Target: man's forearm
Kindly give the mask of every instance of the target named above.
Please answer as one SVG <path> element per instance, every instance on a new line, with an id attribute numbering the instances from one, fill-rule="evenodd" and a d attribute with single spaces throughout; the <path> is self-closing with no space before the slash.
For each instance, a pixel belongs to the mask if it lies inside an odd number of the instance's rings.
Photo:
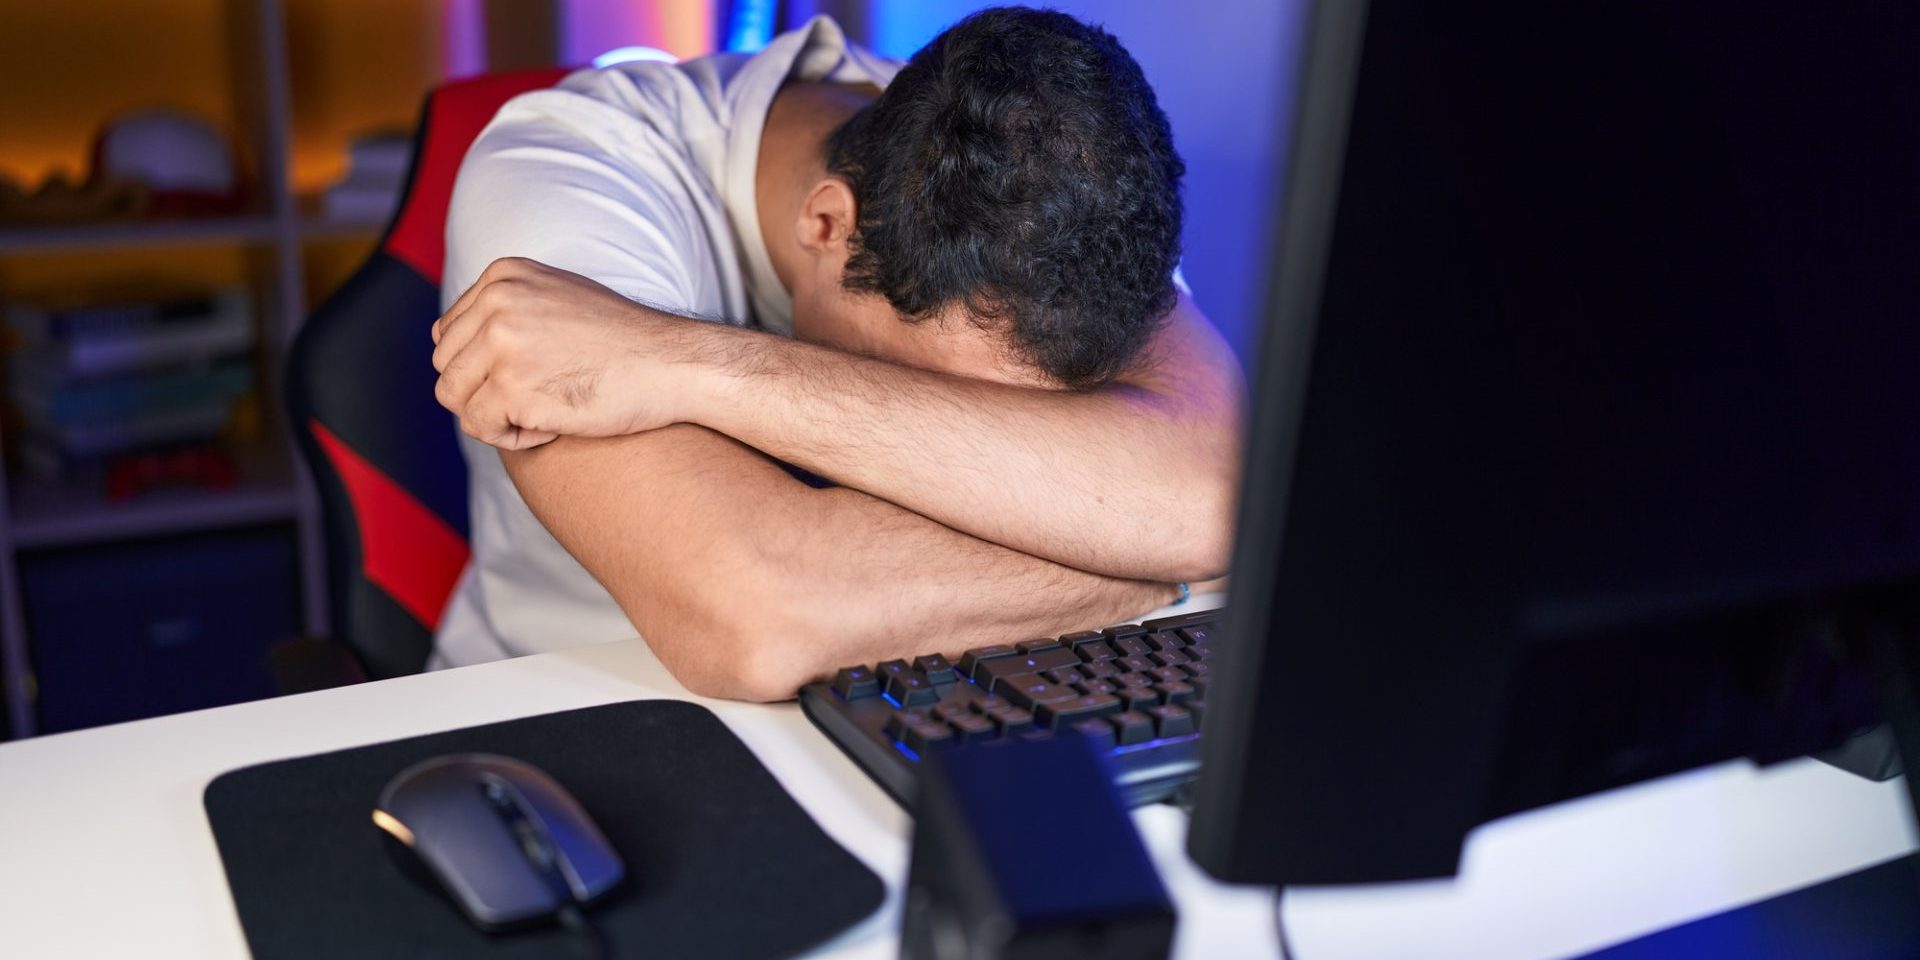
<path id="1" fill-rule="evenodd" d="M 563 439 L 542 447 L 503 454 L 511 474 L 534 512 L 568 550 L 601 581 L 672 672 L 699 693 L 751 699 L 779 699 L 838 667 L 1050 634 L 1127 619 L 1175 599 L 1171 585 L 1094 575 L 969 537 L 880 499 L 852 490 L 811 490 L 739 443 L 700 428 L 684 426 L 606 440 Z"/>
<path id="2" fill-rule="evenodd" d="M 1086 570 L 1115 576 L 1173 580 L 1199 580 L 1224 572 L 1237 474 L 1239 374 L 1223 343 L 1207 328 L 1163 336 L 1156 365 L 1216 371 L 1210 382 L 1170 384 L 1152 367 L 1138 380 L 1080 393 L 1014 386 L 911 368 L 784 339 L 720 330 L 734 341 L 706 356 L 709 383 L 689 406 L 698 422 L 796 465 L 895 503 L 975 537 Z"/>
<path id="3" fill-rule="evenodd" d="M 977 537 L 1095 573 L 1160 580 L 1194 580 L 1220 574 L 1226 565 L 1237 476 L 1241 374 L 1231 351 L 1188 299 L 1183 299 L 1132 366 L 1110 385 L 1080 393 L 996 383 L 883 362 L 768 334 L 692 321 L 631 302 L 590 279 L 525 260 L 497 259 L 435 325 L 436 395 L 471 436 L 508 450 L 532 447 L 558 436 L 607 437 L 642 433 L 675 424 L 698 424 Z"/>

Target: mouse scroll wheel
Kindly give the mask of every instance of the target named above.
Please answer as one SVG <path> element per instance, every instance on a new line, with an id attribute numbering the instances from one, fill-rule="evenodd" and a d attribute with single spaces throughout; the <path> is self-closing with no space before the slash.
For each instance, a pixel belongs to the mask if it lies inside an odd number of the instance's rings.
<path id="1" fill-rule="evenodd" d="M 513 797 L 503 785 L 491 782 L 482 785 L 481 790 L 484 797 L 498 812 L 513 834 L 524 855 L 530 863 L 543 872 L 552 869 L 555 863 L 555 852 L 541 830 L 525 814 L 514 801 Z"/>
<path id="2" fill-rule="evenodd" d="M 554 853 L 550 846 L 537 828 L 526 819 L 514 821 L 512 828 L 525 856 L 537 868 L 544 871 L 554 867 Z"/>

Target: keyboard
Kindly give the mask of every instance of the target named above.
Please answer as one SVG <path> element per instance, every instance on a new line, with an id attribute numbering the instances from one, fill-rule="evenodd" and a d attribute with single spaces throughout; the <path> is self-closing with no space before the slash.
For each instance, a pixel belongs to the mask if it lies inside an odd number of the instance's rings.
<path id="1" fill-rule="evenodd" d="M 1214 665 L 1214 642 L 1226 611 L 1218 609 L 1105 629 L 982 647 L 967 651 L 956 664 L 939 654 L 840 669 L 831 682 L 808 685 L 799 694 L 803 710 L 815 725 L 898 802 L 911 808 L 917 764 L 931 751 L 986 748 L 1018 738 L 1088 737 L 1107 749 L 1121 794 L 1134 806 L 1165 799 L 1194 778 L 1199 766 L 1199 742 Z"/>

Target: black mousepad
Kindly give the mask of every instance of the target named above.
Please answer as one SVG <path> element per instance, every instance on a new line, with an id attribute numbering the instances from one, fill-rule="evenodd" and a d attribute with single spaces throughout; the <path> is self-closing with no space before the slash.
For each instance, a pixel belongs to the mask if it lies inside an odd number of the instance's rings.
<path id="1" fill-rule="evenodd" d="M 442 894 L 405 868 L 369 815 L 388 779 L 416 761 L 440 754 L 480 750 L 522 759 L 547 771 L 583 804 L 627 863 L 626 880 L 587 914 L 605 939 L 609 958 L 766 958 L 790 956 L 818 944 L 875 911 L 885 895 L 880 878 L 824 833 L 711 711 L 677 700 L 620 703 L 498 723 L 244 768 L 217 777 L 205 790 L 204 803 L 250 949 L 259 960 L 295 958 L 567 957 L 581 955 L 571 933 L 552 927 L 494 937 L 477 931 Z"/>

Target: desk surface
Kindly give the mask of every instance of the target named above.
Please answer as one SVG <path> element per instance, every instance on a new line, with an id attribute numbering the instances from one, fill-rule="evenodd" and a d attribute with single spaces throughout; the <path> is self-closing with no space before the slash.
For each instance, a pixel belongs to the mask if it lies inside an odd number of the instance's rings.
<path id="1" fill-rule="evenodd" d="M 726 721 L 826 830 L 889 882 L 884 909 L 818 951 L 836 958 L 893 958 L 911 820 L 810 725 L 794 704 L 758 705 L 702 700 L 687 693 L 639 641 L 628 641 L 0 745 L 0 955 L 24 957 L 244 958 L 244 942 L 200 803 L 210 779 L 239 766 L 506 719 L 629 699 L 668 697 L 701 701 Z M 1806 760 L 1762 771 L 1730 764 L 1498 822 L 1473 835 L 1458 881 L 1289 891 L 1284 912 L 1292 945 L 1302 958 L 1410 957 L 1534 960 L 1570 956 L 1867 866 L 1913 850 L 1917 843 L 1898 784 L 1871 784 Z M 1184 816 L 1174 808 L 1155 805 L 1135 815 L 1181 912 L 1176 954 L 1189 958 L 1275 955 L 1270 890 L 1221 886 L 1200 874 L 1183 853 Z"/>

